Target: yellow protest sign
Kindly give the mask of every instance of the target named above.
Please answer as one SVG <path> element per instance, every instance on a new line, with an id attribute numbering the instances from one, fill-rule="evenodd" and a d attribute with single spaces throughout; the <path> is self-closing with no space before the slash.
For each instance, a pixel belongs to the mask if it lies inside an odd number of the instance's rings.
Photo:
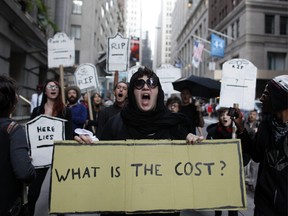
<path id="1" fill-rule="evenodd" d="M 197 145 L 188 145 L 183 141 L 153 140 L 127 141 L 103 141 L 90 145 L 81 145 L 71 141 L 60 141 L 55 143 L 52 168 L 50 208 L 50 213 L 97 212 L 132 212 L 143 211 L 147 212 L 180 210 L 187 209 L 243 209 L 247 207 L 240 140 L 234 139 L 232 140 L 217 140 L 205 141 Z"/>

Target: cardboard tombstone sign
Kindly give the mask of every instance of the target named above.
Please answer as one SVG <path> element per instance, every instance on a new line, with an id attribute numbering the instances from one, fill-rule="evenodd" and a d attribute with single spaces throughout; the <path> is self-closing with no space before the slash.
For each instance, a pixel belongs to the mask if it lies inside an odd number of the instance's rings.
<path id="1" fill-rule="evenodd" d="M 26 129 L 27 140 L 30 147 L 30 152 L 32 159 L 32 163 L 36 168 L 47 167 L 51 165 L 52 157 L 54 142 L 56 140 L 65 140 L 65 124 L 64 124 L 66 120 L 58 118 L 45 115 L 40 115 L 30 121 L 25 125 Z"/>

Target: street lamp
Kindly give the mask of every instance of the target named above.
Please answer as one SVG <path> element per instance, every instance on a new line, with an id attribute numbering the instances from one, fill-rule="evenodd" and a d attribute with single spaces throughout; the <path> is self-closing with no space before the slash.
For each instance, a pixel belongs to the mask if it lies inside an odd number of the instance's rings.
<path id="1" fill-rule="evenodd" d="M 192 0 L 188 0 L 188 5 L 187 3 L 188 8 L 191 8 L 192 6 L 193 1 Z"/>

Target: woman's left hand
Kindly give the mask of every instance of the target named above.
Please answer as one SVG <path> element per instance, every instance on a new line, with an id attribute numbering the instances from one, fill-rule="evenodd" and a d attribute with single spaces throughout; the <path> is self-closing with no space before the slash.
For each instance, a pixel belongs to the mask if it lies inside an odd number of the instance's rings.
<path id="1" fill-rule="evenodd" d="M 189 144 L 193 144 L 198 143 L 204 140 L 204 137 L 202 136 L 198 136 L 191 133 L 189 133 L 186 137 L 186 142 Z"/>
<path id="2" fill-rule="evenodd" d="M 90 136 L 86 135 L 81 135 L 77 136 L 78 135 L 74 136 L 74 138 L 78 143 L 83 144 L 92 144 L 93 142 L 92 138 Z"/>

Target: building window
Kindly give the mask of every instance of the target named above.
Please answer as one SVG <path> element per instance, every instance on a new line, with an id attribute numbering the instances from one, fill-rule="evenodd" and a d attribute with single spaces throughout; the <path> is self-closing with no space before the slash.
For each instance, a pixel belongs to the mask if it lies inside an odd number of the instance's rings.
<path id="1" fill-rule="evenodd" d="M 285 69 L 285 64 L 286 54 L 284 53 L 278 53 L 272 52 L 268 52 L 268 69 L 271 70 L 284 71 Z"/>
<path id="2" fill-rule="evenodd" d="M 73 0 L 72 9 L 72 13 L 75 14 L 82 14 L 82 10 L 83 2 L 82 0 Z"/>
<path id="3" fill-rule="evenodd" d="M 280 16 L 280 34 L 283 35 L 287 35 L 288 33 L 288 17 L 286 16 Z"/>
<path id="4" fill-rule="evenodd" d="M 76 25 L 72 25 L 71 28 L 71 36 L 75 38 L 73 39 L 77 39 L 80 40 L 81 38 L 81 26 Z"/>
<path id="5" fill-rule="evenodd" d="M 236 22 L 236 38 L 239 38 L 240 34 L 240 23 L 239 18 Z"/>
<path id="6" fill-rule="evenodd" d="M 75 64 L 79 65 L 80 63 L 80 51 L 79 50 L 75 50 Z"/>
<path id="7" fill-rule="evenodd" d="M 232 23 L 231 26 L 231 37 L 234 38 L 234 23 Z"/>
<path id="8" fill-rule="evenodd" d="M 265 15 L 265 33 L 270 34 L 274 34 L 274 15 Z"/>

